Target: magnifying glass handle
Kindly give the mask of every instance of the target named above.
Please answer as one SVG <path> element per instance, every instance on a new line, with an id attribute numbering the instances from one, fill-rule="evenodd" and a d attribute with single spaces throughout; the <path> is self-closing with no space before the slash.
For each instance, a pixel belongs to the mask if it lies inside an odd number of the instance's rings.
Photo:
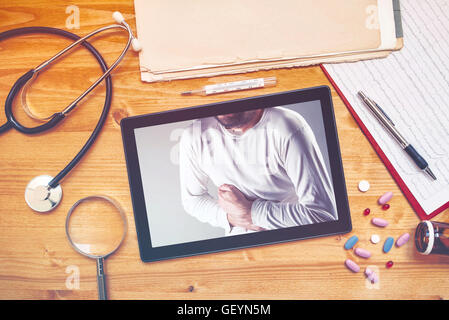
<path id="1" fill-rule="evenodd" d="M 107 300 L 106 280 L 106 276 L 104 272 L 104 259 L 102 258 L 97 258 L 97 276 L 98 294 L 99 300 Z"/>

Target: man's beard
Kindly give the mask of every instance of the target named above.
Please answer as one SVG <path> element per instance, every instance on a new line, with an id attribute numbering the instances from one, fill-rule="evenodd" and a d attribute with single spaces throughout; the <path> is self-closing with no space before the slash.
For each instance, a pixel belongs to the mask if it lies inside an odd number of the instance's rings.
<path id="1" fill-rule="evenodd" d="M 215 117 L 226 129 L 234 129 L 239 128 L 244 125 L 251 121 L 254 116 L 254 111 L 248 111 L 246 112 L 242 112 L 229 114 Z"/>

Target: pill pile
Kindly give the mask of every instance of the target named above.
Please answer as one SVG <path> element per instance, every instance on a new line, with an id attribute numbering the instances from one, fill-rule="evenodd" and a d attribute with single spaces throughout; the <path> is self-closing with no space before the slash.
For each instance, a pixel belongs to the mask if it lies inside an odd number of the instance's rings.
<path id="1" fill-rule="evenodd" d="M 345 250 L 349 250 L 353 249 L 354 254 L 359 257 L 365 259 L 369 259 L 372 255 L 370 251 L 364 248 L 359 247 L 355 247 L 359 240 L 358 236 L 353 235 L 345 242 L 344 247 Z M 410 233 L 405 233 L 397 238 L 396 243 L 393 237 L 389 236 L 386 238 L 383 244 L 382 250 L 385 254 L 391 251 L 394 245 L 398 248 L 402 246 L 408 242 L 410 238 Z M 378 203 L 384 211 L 389 209 L 390 205 L 389 203 L 393 197 L 393 192 L 387 192 L 380 196 L 377 201 Z M 364 272 L 367 279 L 372 283 L 376 283 L 379 281 L 379 277 L 374 270 L 367 267 Z M 381 228 L 386 228 L 389 224 L 388 220 L 377 217 L 373 217 L 370 222 L 375 226 Z M 354 261 L 350 259 L 345 259 L 345 266 L 354 273 L 358 273 L 361 269 L 359 265 Z M 363 180 L 359 182 L 358 188 L 362 192 L 367 192 L 370 187 L 369 181 Z M 371 243 L 375 244 L 379 243 L 381 239 L 378 234 L 372 234 L 370 238 Z M 363 210 L 363 216 L 368 216 L 371 212 L 370 207 Z M 388 269 L 393 267 L 394 262 L 390 260 L 384 266 Z"/>

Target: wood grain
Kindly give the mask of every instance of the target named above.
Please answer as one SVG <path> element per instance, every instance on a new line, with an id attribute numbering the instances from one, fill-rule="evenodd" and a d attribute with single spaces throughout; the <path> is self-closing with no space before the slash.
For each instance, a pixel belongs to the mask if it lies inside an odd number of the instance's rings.
<path id="1" fill-rule="evenodd" d="M 118 123 L 122 117 L 320 85 L 330 85 L 319 67 L 288 69 L 218 77 L 150 84 L 140 82 L 138 56 L 130 52 L 113 75 L 114 95 L 110 114 L 100 137 L 84 159 L 63 182 L 63 200 L 57 209 L 47 214 L 35 214 L 24 202 L 24 188 L 32 177 L 42 174 L 55 175 L 76 154 L 95 126 L 104 100 L 104 87 L 97 88 L 81 106 L 55 130 L 32 137 L 13 131 L 3 134 L 0 141 L 0 299 L 97 299 L 95 263 L 74 251 L 66 240 L 64 226 L 67 211 L 79 198 L 95 194 L 106 194 L 116 199 L 126 211 L 129 227 L 126 241 L 119 251 L 106 262 L 110 298 L 115 299 L 419 299 L 449 299 L 449 258 L 439 256 L 424 257 L 417 254 L 412 241 L 400 249 L 395 248 L 388 254 L 382 254 L 381 245 L 370 245 L 369 238 L 372 233 L 396 237 L 405 232 L 413 233 L 419 220 L 334 90 L 332 91 L 354 230 L 350 234 L 145 264 L 140 261 L 120 131 Z M 63 108 L 101 74 L 99 68 L 89 53 L 80 48 L 74 54 L 62 60 L 37 79 L 29 99 L 42 113 L 49 114 Z M 60 50 L 69 42 L 55 37 L 40 35 L 10 39 L 0 42 L 0 101 L 4 101 L 11 86 L 19 76 Z M 65 28 L 67 3 L 60 1 L 23 1 L 0 2 L 0 32 L 20 27 L 37 25 Z M 90 1 L 80 0 L 72 3 L 80 8 L 80 30 L 70 30 L 82 36 L 97 27 L 110 24 L 112 11 L 120 10 L 135 31 L 133 1 Z M 183 97 L 180 92 L 202 87 L 207 84 L 276 75 L 279 84 L 273 88 L 205 97 L 197 96 Z M 123 34 L 115 32 L 91 41 L 111 64 L 122 50 L 125 39 Z M 345 258 L 353 258 L 363 268 L 370 264 L 379 268 L 380 282 L 377 288 L 367 287 L 363 273 L 353 274 L 343 265 Z M 360 237 L 360 245 L 373 251 L 373 257 L 366 261 L 343 249 L 344 241 L 354 234 Z M 376 229 L 362 213 L 369 206 L 373 215 L 387 218 L 391 223 L 387 229 Z M 80 272 L 80 289 L 67 289 L 67 266 L 77 266 Z M 390 211 L 383 212 L 376 203 L 377 197 L 387 191 L 395 192 Z M 356 188 L 360 179 L 368 179 L 372 187 L 368 193 L 362 194 Z M 449 210 L 434 218 L 438 221 L 449 221 Z M 16 107 L 18 118 L 28 124 L 33 123 Z M 396 262 L 392 269 L 385 269 L 385 263 L 389 260 Z M 0 122 L 6 120 L 2 111 Z"/>

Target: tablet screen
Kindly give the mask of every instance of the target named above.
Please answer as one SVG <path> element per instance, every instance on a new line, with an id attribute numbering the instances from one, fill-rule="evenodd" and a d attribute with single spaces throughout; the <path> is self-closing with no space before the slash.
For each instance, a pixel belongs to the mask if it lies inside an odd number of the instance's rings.
<path id="1" fill-rule="evenodd" d="M 210 104 L 126 118 L 121 121 L 122 133 L 141 260 L 147 262 L 318 237 L 349 232 L 352 227 L 330 89 L 327 85 Z"/>
<path id="2" fill-rule="evenodd" d="M 138 128 L 134 129 L 138 158 L 152 246 L 157 247 L 203 240 L 333 221 L 338 219 L 322 110 L 320 100 L 251 110 L 185 121 Z"/>

